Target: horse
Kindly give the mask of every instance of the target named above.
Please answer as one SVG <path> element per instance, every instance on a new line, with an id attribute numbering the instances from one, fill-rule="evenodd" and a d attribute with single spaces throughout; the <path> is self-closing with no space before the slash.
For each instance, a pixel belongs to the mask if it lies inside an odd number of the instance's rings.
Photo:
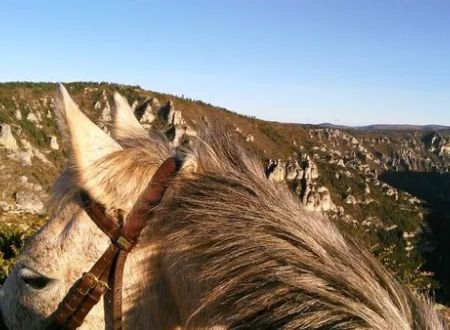
<path id="1" fill-rule="evenodd" d="M 229 130 L 211 127 L 177 152 L 183 160 L 181 167 L 168 184 L 159 204 L 149 207 L 145 226 L 135 247 L 127 258 L 124 269 L 122 299 L 123 313 L 122 324 L 125 329 L 399 329 L 448 329 L 448 325 L 429 299 L 404 287 L 358 242 L 345 236 L 327 216 L 306 211 L 286 187 L 269 181 L 259 158 L 244 150 Z M 124 221 L 160 166 L 174 153 L 163 134 L 147 131 L 139 123 L 125 98 L 115 92 L 111 136 L 96 126 L 80 109 L 63 86 L 59 85 L 56 93 L 55 110 L 58 126 L 68 151 L 68 162 L 52 189 L 50 219 L 26 245 L 0 292 L 0 310 L 5 327 L 9 329 L 45 329 L 50 325 L 56 309 L 75 281 L 97 261 L 111 243 L 109 237 L 91 220 L 82 203 L 81 193 L 85 192 L 118 222 Z M 112 328 L 111 301 L 109 290 L 86 317 L 80 329 Z"/>

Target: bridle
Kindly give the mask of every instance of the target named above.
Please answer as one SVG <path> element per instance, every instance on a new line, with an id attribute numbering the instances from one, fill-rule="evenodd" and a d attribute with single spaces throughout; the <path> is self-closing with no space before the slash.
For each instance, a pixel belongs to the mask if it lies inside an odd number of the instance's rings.
<path id="1" fill-rule="evenodd" d="M 111 288 L 112 328 L 116 330 L 122 329 L 122 290 L 124 266 L 128 254 L 137 244 L 140 235 L 150 216 L 149 211 L 160 202 L 170 180 L 181 166 L 176 158 L 172 157 L 165 160 L 155 173 L 150 182 L 133 207 L 123 225 L 118 224 L 116 219 L 107 214 L 103 206 L 90 198 L 86 192 L 81 194 L 81 200 L 84 209 L 92 220 L 111 240 L 110 246 L 88 272 L 84 273 L 81 278 L 77 280 L 63 299 L 54 313 L 49 329 L 76 329 L 81 325 L 89 312 L 100 300 L 107 290 Z"/>
<path id="2" fill-rule="evenodd" d="M 176 173 L 180 166 L 179 162 L 176 158 L 172 157 L 164 161 L 155 173 L 150 182 L 135 204 L 122 225 L 105 212 L 105 208 L 101 204 L 90 198 L 86 192 L 80 193 L 82 206 L 92 220 L 111 240 L 111 244 L 96 263 L 78 279 L 60 303 L 52 316 L 52 321 L 47 329 L 76 329 L 81 325 L 89 312 L 100 300 L 107 290 L 111 288 L 112 328 L 116 330 L 122 329 L 122 290 L 124 266 L 128 253 L 134 248 L 138 241 L 141 233 L 151 215 L 151 209 L 159 204 L 170 180 Z"/>

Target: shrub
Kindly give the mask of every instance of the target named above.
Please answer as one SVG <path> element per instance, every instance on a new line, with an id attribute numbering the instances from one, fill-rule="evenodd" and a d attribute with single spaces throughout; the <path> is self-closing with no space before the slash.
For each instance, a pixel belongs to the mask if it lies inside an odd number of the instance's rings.
<path id="1" fill-rule="evenodd" d="M 18 255 L 23 246 L 25 239 L 31 234 L 27 231 L 21 229 L 17 227 L 1 226 L 0 231 L 0 283 L 3 283 L 8 275 L 13 266 Z"/>
<path id="2" fill-rule="evenodd" d="M 37 145 L 43 147 L 48 145 L 49 143 L 49 138 L 39 129 L 32 123 L 24 119 L 21 123 L 23 130 L 27 132 L 30 136 L 33 142 Z"/>

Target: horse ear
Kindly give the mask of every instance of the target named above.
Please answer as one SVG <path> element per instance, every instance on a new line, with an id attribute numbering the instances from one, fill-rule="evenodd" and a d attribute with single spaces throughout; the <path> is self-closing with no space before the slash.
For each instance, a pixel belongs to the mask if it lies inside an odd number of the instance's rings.
<path id="1" fill-rule="evenodd" d="M 127 101 L 123 96 L 116 92 L 114 95 L 115 106 L 113 110 L 113 136 L 120 142 L 126 142 L 126 140 L 148 138 L 148 134 L 144 128 L 139 122 L 135 116 L 133 111 L 129 105 Z"/>
<path id="2" fill-rule="evenodd" d="M 99 195 L 92 190 L 98 190 L 97 183 L 94 178 L 90 178 L 89 172 L 89 168 L 94 164 L 107 155 L 122 149 L 119 144 L 90 120 L 78 107 L 62 84 L 58 84 L 55 106 L 55 112 L 58 122 L 59 128 L 69 150 L 71 160 L 76 169 L 81 180 L 80 184 L 92 194 Z"/>

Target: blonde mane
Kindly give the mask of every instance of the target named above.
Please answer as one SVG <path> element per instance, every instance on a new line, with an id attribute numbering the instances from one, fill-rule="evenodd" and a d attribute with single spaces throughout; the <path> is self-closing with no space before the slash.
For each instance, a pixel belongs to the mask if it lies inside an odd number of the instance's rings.
<path id="1" fill-rule="evenodd" d="M 224 128 L 217 127 L 192 141 L 192 145 L 182 150 L 180 154 L 186 161 L 183 171 L 172 183 L 167 195 L 156 211 L 155 217 L 159 220 L 160 232 L 150 240 L 159 239 L 167 260 L 168 270 L 183 269 L 183 277 L 199 283 L 213 283 L 203 295 L 188 320 L 188 329 L 223 324 L 231 328 L 286 329 L 426 329 L 443 329 L 443 321 L 430 303 L 405 289 L 359 244 L 344 237 L 330 220 L 318 214 L 305 211 L 287 188 L 267 180 L 260 160 L 242 149 L 235 137 Z M 127 148 L 110 154 L 93 164 L 89 175 L 101 176 L 108 204 L 114 208 L 123 208 L 125 200 L 135 200 L 148 183 L 155 170 L 170 154 L 167 141 L 161 134 L 151 133 L 148 137 L 120 142 Z M 82 184 L 70 165 L 55 185 L 53 204 L 57 205 L 73 196 Z M 107 177 L 102 177 L 105 166 L 109 169 Z"/>
<path id="2" fill-rule="evenodd" d="M 185 276 L 201 283 L 215 283 L 202 296 L 201 303 L 188 320 L 192 327 L 218 324 L 225 324 L 231 328 L 292 329 L 443 329 L 443 321 L 430 304 L 402 287 L 361 244 L 345 238 L 328 218 L 304 210 L 286 187 L 275 184 L 266 179 L 261 162 L 241 148 L 237 140 L 224 129 L 216 129 L 195 142 L 187 155 L 196 161 L 196 171 L 185 180 L 180 179 L 174 190 L 161 206 L 158 215 L 162 222 L 161 236 L 167 244 L 167 257 L 172 268 L 191 270 Z"/>

